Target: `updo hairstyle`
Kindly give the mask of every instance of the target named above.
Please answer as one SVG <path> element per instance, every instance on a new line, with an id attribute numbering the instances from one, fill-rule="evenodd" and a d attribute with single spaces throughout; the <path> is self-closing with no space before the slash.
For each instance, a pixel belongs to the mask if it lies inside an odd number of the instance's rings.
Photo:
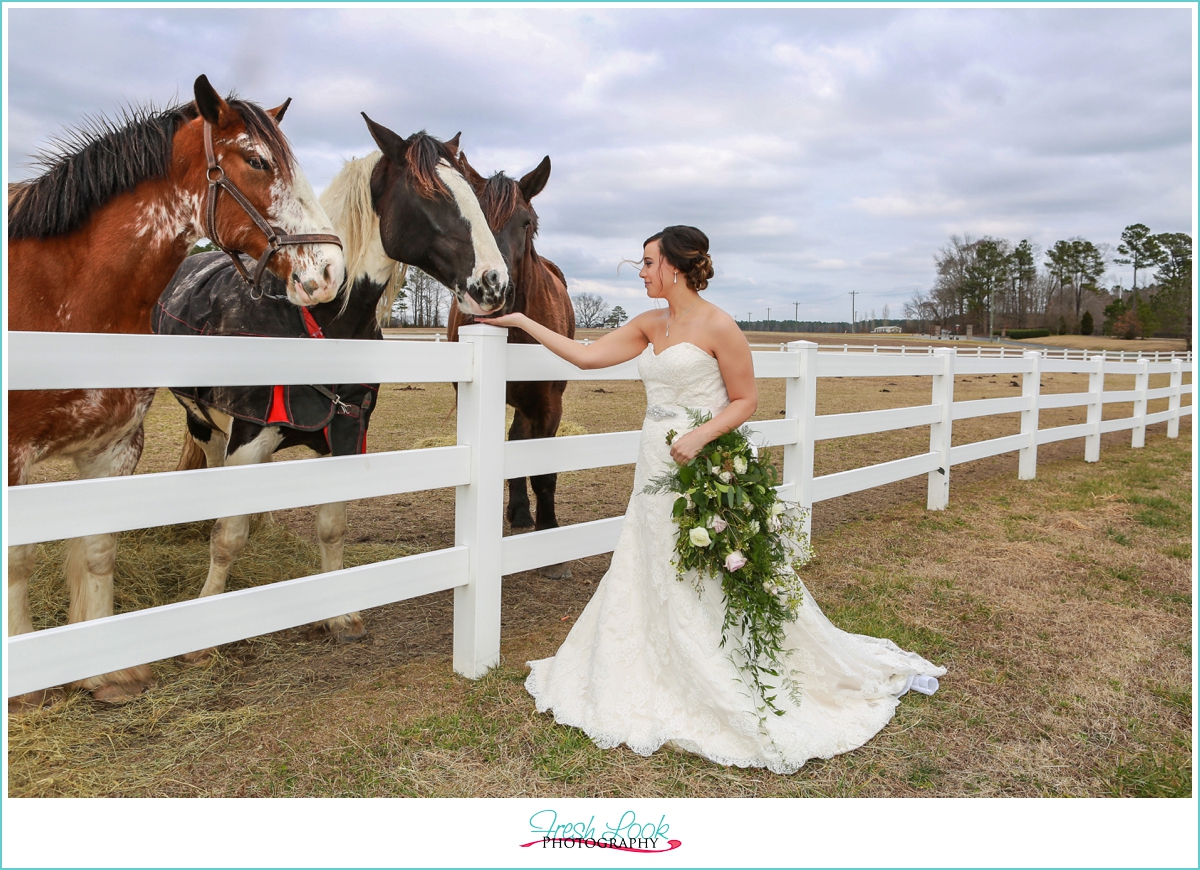
<path id="1" fill-rule="evenodd" d="M 673 225 L 650 237 L 644 242 L 644 246 L 653 241 L 659 242 L 661 252 L 666 262 L 685 275 L 688 285 L 696 291 L 703 291 L 707 286 L 708 282 L 715 274 L 709 252 L 709 239 L 703 232 L 694 227 L 683 225 Z"/>

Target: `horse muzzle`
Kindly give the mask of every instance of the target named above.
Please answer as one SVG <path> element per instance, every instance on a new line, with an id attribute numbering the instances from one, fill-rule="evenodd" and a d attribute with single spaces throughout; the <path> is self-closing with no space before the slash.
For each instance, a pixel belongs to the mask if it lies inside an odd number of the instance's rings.
<path id="1" fill-rule="evenodd" d="M 280 263 L 284 268 L 279 270 L 288 276 L 286 282 L 289 299 L 295 304 L 307 307 L 334 300 L 339 294 L 345 283 L 346 273 L 345 262 L 341 248 L 333 245 L 313 245 L 283 254 L 277 255 L 276 260 L 286 260 Z"/>
<path id="2" fill-rule="evenodd" d="M 500 270 L 493 269 L 483 273 L 478 280 L 473 279 L 469 281 L 465 290 L 456 294 L 460 311 L 478 316 L 498 315 L 510 299 L 508 276 Z"/>

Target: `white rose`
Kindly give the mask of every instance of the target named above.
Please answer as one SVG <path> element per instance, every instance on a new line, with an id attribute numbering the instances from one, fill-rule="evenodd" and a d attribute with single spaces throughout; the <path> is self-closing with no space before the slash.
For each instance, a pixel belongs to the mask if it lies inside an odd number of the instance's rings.
<path id="1" fill-rule="evenodd" d="M 727 484 L 731 482 L 733 478 L 733 474 L 727 471 L 723 471 L 718 475 L 719 479 L 723 482 Z"/>
<path id="2" fill-rule="evenodd" d="M 740 456 L 735 457 L 733 461 L 734 471 L 739 475 L 747 472 L 748 464 L 744 457 Z"/>
<path id="3" fill-rule="evenodd" d="M 771 512 L 772 516 L 779 516 L 783 514 L 786 509 L 784 505 L 780 502 L 776 502 L 772 507 Z"/>
<path id="4" fill-rule="evenodd" d="M 767 524 L 769 529 L 773 532 L 778 532 L 782 525 L 778 517 L 774 517 L 769 518 Z"/>
<path id="5" fill-rule="evenodd" d="M 711 543 L 711 539 L 706 529 L 699 527 L 695 527 L 689 531 L 689 539 L 693 546 L 700 547 L 708 547 Z"/>

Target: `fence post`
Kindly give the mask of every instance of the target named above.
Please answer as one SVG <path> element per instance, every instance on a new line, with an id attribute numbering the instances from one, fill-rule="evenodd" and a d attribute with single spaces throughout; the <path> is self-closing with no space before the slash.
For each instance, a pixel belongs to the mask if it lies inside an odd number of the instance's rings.
<path id="1" fill-rule="evenodd" d="M 815 443 L 815 406 L 817 385 L 818 345 L 810 341 L 799 340 L 788 343 L 789 351 L 799 355 L 799 375 L 786 380 L 785 417 L 797 420 L 797 442 L 784 447 L 782 484 L 793 484 L 791 500 L 810 511 L 804 531 L 811 534 L 813 462 Z"/>
<path id="2" fill-rule="evenodd" d="M 1094 367 L 1089 374 L 1089 385 L 1088 390 L 1090 398 L 1087 408 L 1087 424 L 1092 427 L 1093 431 L 1085 437 L 1085 462 L 1098 462 L 1100 455 L 1100 443 L 1101 439 L 1100 424 L 1102 419 L 1104 382 L 1104 357 L 1092 357 L 1087 361 Z"/>
<path id="3" fill-rule="evenodd" d="M 457 421 L 457 444 L 471 446 L 471 483 L 456 488 L 455 545 L 469 547 L 468 583 L 454 588 L 453 668 L 457 673 L 476 680 L 499 662 L 500 649 L 502 516 L 507 329 L 474 324 L 459 329 L 459 341 L 473 347 L 473 380 L 458 384 Z"/>
<path id="4" fill-rule="evenodd" d="M 1021 412 L 1021 434 L 1029 437 L 1028 445 L 1019 450 L 1019 480 L 1035 480 L 1038 444 L 1040 386 L 1040 369 L 1041 355 L 1035 351 L 1027 351 L 1022 355 L 1032 366 L 1032 370 L 1022 375 L 1022 396 L 1030 399 L 1031 407 Z"/>
<path id="5" fill-rule="evenodd" d="M 1168 419 L 1167 438 L 1177 438 L 1179 434 L 1179 427 L 1181 400 L 1182 372 L 1182 361 L 1177 358 L 1172 360 L 1172 368 L 1170 379 L 1171 394 L 1169 398 L 1169 409 L 1170 415 Z"/>
<path id="6" fill-rule="evenodd" d="M 939 467 L 928 474 L 927 510 L 943 510 L 949 505 L 950 455 L 952 432 L 952 408 L 953 402 L 955 349 L 939 349 L 935 350 L 935 358 L 941 357 L 941 373 L 933 375 L 932 404 L 940 405 L 941 416 L 939 421 L 930 425 L 930 451 L 939 453 Z"/>
<path id="7" fill-rule="evenodd" d="M 1135 390 L 1141 395 L 1134 401 L 1133 416 L 1139 420 L 1132 429 L 1131 448 L 1141 448 L 1145 446 L 1146 416 L 1148 404 L 1147 395 L 1149 380 L 1149 361 L 1145 356 L 1139 354 L 1139 370 L 1135 377 Z"/>

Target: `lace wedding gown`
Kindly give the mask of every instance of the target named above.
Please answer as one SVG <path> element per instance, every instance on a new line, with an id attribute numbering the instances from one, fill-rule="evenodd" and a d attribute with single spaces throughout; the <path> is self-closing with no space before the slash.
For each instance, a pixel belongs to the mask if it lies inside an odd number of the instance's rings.
<path id="1" fill-rule="evenodd" d="M 788 625 L 785 646 L 792 653 L 785 660 L 801 688 L 798 707 L 781 690 L 775 702 L 786 715 L 766 714 L 765 731 L 756 712 L 755 697 L 721 643 L 724 607 L 719 580 L 707 578 L 699 596 L 691 583 L 679 581 L 672 559 L 676 530 L 670 511 L 677 494 L 643 494 L 647 481 L 673 468 L 665 433 L 690 429 L 684 406 L 719 411 L 729 402 L 716 360 L 695 345 L 681 342 L 656 355 L 650 345 L 638 361 L 649 405 L 643 426 L 633 491 L 610 567 L 555 657 L 535 662 L 525 684 L 541 713 L 553 709 L 557 722 L 582 729 L 598 745 L 607 749 L 623 743 L 638 754 L 649 755 L 665 744 L 725 765 L 765 767 L 779 773 L 792 773 L 812 757 L 826 758 L 861 746 L 888 723 L 902 695 L 911 688 L 931 695 L 945 670 L 885 639 L 847 633 L 831 625 L 807 590 L 795 622 Z"/>

